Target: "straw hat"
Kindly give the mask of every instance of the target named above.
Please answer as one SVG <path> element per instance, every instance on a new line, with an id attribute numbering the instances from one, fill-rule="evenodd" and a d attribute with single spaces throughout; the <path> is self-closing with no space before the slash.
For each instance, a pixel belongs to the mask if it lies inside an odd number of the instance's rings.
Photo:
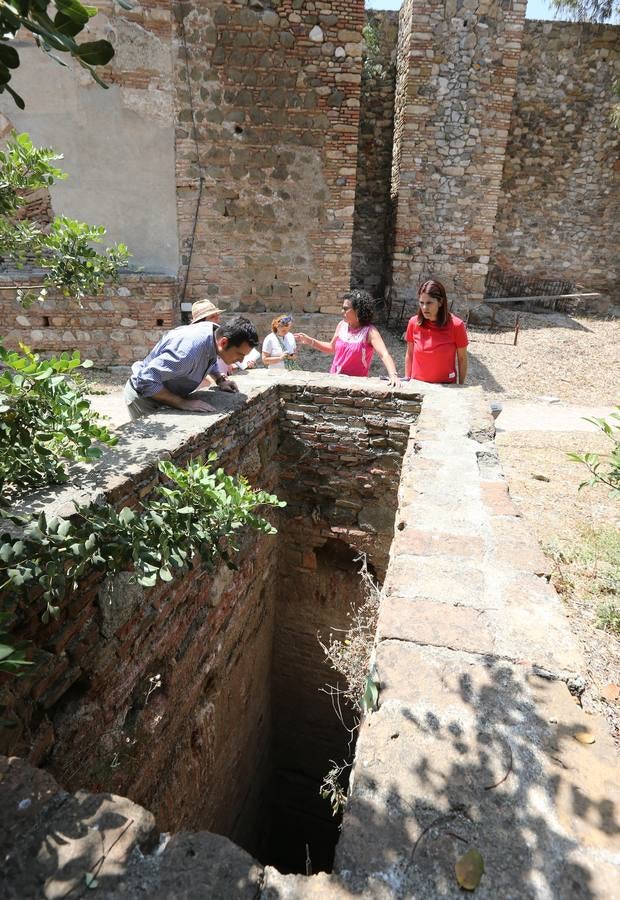
<path id="1" fill-rule="evenodd" d="M 202 299 L 193 303 L 191 311 L 191 319 L 192 323 L 197 322 L 209 317 L 223 312 L 224 311 L 218 308 L 208 299 Z"/>

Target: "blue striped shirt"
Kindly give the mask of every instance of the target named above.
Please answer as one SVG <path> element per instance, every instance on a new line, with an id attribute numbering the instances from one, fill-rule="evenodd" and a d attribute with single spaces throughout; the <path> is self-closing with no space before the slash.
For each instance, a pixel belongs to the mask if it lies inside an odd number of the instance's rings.
<path id="1" fill-rule="evenodd" d="M 218 326 L 209 322 L 200 322 L 193 324 L 181 326 L 166 333 L 144 360 L 135 362 L 132 367 L 131 383 L 138 394 L 147 398 L 156 394 L 164 388 L 179 396 L 186 397 L 197 388 L 207 374 L 218 375 L 217 354 L 214 332 Z"/>

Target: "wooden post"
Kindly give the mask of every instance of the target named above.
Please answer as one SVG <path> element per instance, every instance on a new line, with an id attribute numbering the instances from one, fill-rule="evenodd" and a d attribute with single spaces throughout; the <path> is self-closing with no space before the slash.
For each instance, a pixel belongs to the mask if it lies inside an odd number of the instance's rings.
<path id="1" fill-rule="evenodd" d="M 515 315 L 515 329 L 514 334 L 513 347 L 517 345 L 518 336 L 520 327 L 520 314 Z"/>

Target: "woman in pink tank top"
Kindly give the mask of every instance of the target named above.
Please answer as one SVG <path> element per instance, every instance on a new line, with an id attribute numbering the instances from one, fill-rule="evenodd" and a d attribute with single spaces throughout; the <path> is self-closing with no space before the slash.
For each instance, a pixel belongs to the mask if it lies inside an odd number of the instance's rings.
<path id="1" fill-rule="evenodd" d="M 367 377 L 374 352 L 377 352 L 385 366 L 389 376 L 388 385 L 397 388 L 400 384 L 394 362 L 372 320 L 374 309 L 374 303 L 367 291 L 355 290 L 344 294 L 342 309 L 343 319 L 338 325 L 331 341 L 320 341 L 302 333 L 295 334 L 295 339 L 299 344 L 306 345 L 325 353 L 333 354 L 334 358 L 329 372 L 338 374 Z"/>

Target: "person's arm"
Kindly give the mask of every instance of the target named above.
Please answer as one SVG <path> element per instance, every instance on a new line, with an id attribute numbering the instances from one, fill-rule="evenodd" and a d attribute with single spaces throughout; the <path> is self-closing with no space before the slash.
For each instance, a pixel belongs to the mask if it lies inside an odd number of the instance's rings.
<path id="1" fill-rule="evenodd" d="M 405 361 L 405 378 L 412 378 L 413 364 L 413 343 L 407 342 L 406 346 Z"/>
<path id="2" fill-rule="evenodd" d="M 304 333 L 295 333 L 294 337 L 297 343 L 308 346 L 325 353 L 333 354 L 335 349 L 335 344 L 338 332 L 337 328 L 330 342 L 320 340 L 311 337 Z"/>
<path id="3" fill-rule="evenodd" d="M 458 347 L 456 351 L 457 359 L 458 362 L 459 384 L 465 384 L 468 368 L 468 358 L 467 347 Z"/>
<path id="4" fill-rule="evenodd" d="M 395 364 L 382 338 L 377 329 L 374 326 L 370 331 L 369 336 L 370 342 L 380 357 L 386 368 L 389 378 L 388 385 L 394 387 L 399 387 L 400 383 Z"/>
<path id="5" fill-rule="evenodd" d="M 152 399 L 164 405 L 183 410 L 199 412 L 216 412 L 215 408 L 202 399 L 189 397 L 185 398 L 175 394 L 163 386 L 157 393 L 150 395 L 149 399 Z"/>

